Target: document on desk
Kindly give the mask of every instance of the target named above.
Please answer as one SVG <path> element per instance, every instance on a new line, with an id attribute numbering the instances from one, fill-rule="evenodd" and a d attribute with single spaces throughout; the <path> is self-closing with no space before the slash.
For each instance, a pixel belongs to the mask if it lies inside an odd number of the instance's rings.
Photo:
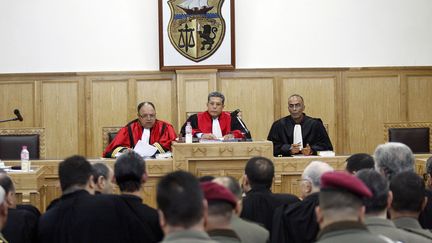
<path id="1" fill-rule="evenodd" d="M 152 156 L 156 153 L 157 149 L 157 148 L 144 142 L 140 140 L 139 140 L 135 146 L 134 149 L 134 151 L 141 155 L 143 157 L 148 157 Z"/>

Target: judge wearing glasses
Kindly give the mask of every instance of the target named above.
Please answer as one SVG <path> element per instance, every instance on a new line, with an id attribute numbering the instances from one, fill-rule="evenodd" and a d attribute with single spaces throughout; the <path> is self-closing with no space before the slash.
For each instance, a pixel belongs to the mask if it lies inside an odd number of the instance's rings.
<path id="1" fill-rule="evenodd" d="M 156 112 L 154 104 L 150 102 L 142 102 L 137 107 L 138 115 L 137 113 L 138 118 L 130 122 L 120 130 L 112 142 L 108 145 L 103 153 L 103 157 L 108 158 L 114 158 L 118 152 L 120 153 L 130 148 L 134 148 L 138 141 L 141 140 L 144 142 L 157 148 L 157 153 L 164 153 L 171 150 L 171 142 L 176 139 L 176 134 L 172 125 L 156 118 Z"/>
<path id="2" fill-rule="evenodd" d="M 297 94 L 292 94 L 288 100 L 288 108 L 290 115 L 274 122 L 271 128 L 267 139 L 273 142 L 274 150 L 274 156 L 289 156 L 297 154 L 310 155 L 316 155 L 318 151 L 334 150 L 329 137 L 320 118 L 313 118 L 308 116 L 304 113 L 305 107 L 303 98 Z"/>

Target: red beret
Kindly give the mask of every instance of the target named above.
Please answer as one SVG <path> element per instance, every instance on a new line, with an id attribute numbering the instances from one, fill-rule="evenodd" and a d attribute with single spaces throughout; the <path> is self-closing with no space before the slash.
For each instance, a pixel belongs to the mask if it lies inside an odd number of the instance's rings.
<path id="1" fill-rule="evenodd" d="M 223 186 L 213 182 L 204 182 L 200 184 L 205 197 L 207 201 L 219 200 L 228 202 L 230 204 L 235 208 L 237 204 L 237 201 L 233 193 Z"/>
<path id="2" fill-rule="evenodd" d="M 369 189 L 361 180 L 354 176 L 346 172 L 334 171 L 336 172 L 330 172 L 326 173 L 321 176 L 321 189 L 333 189 L 345 191 L 349 192 L 358 196 L 362 198 L 368 198 L 372 197 L 372 193 Z"/>

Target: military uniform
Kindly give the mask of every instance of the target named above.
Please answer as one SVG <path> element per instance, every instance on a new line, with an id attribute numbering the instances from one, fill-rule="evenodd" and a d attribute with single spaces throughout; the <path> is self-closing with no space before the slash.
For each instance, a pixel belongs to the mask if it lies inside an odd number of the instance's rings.
<path id="1" fill-rule="evenodd" d="M 425 238 L 426 240 L 427 238 L 429 242 L 432 242 L 432 232 L 428 230 L 423 229 L 419 223 L 417 219 L 409 217 L 401 217 L 399 218 L 393 219 L 393 221 L 397 228 L 399 228 Z"/>
<path id="2" fill-rule="evenodd" d="M 223 243 L 241 243 L 241 239 L 239 237 L 233 230 L 229 229 L 216 229 L 206 232 L 209 234 L 210 238 L 218 242 Z"/>
<path id="3" fill-rule="evenodd" d="M 249 222 L 240 218 L 236 215 L 232 215 L 231 224 L 233 230 L 237 233 L 240 238 L 242 242 L 253 243 L 265 243 L 269 241 L 269 232 L 263 227 L 262 227 L 255 223 L 251 222 Z"/>
<path id="4" fill-rule="evenodd" d="M 384 243 L 393 242 L 388 239 L 382 236 L 378 236 L 374 235 L 367 230 L 366 226 L 359 222 L 353 221 L 341 221 L 329 225 L 323 228 L 319 233 L 317 237 L 318 240 L 317 243 L 344 243 L 348 242 L 353 243 L 366 243 L 364 242 L 373 243 Z"/>
<path id="5" fill-rule="evenodd" d="M 161 242 L 162 243 L 169 243 L 173 242 L 178 243 L 219 243 L 215 241 L 214 241 L 209 237 L 207 233 L 203 231 L 191 230 L 183 230 L 185 231 L 180 231 L 167 234 Z"/>
<path id="6" fill-rule="evenodd" d="M 383 235 L 395 241 L 405 242 L 426 243 L 431 241 L 412 233 L 404 231 L 404 230 L 396 228 L 395 224 L 390 220 L 382 218 L 376 217 L 366 217 L 365 222 L 366 226 L 370 232 L 376 235 Z"/>

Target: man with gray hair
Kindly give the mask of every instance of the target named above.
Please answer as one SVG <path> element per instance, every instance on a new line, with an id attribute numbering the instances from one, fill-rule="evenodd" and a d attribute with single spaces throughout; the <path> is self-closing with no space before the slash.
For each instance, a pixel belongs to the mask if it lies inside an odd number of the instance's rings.
<path id="1" fill-rule="evenodd" d="M 397 174 L 406 171 L 414 171 L 415 158 L 410 148 L 404 144 L 395 142 L 388 143 L 382 144 L 377 147 L 374 154 L 375 164 L 375 169 L 383 175 L 390 181 Z"/>
<path id="2" fill-rule="evenodd" d="M 426 164 L 426 171 L 423 176 L 426 184 L 426 197 L 428 198 L 426 206 L 421 213 L 419 217 L 419 221 L 422 227 L 426 229 L 432 229 L 432 157 L 431 157 L 427 159 Z"/>
<path id="3" fill-rule="evenodd" d="M 326 163 L 318 161 L 312 161 L 303 171 L 300 182 L 301 197 L 303 200 L 294 204 L 281 206 L 277 209 L 276 209 L 273 221 L 272 242 L 282 243 L 287 242 L 301 243 L 314 242 L 319 230 L 319 225 L 316 219 L 315 211 L 315 207 L 318 206 L 318 196 L 320 189 L 320 182 L 321 176 L 325 173 L 335 171 L 332 167 Z"/>
<path id="4" fill-rule="evenodd" d="M 222 93 L 215 91 L 208 95 L 207 107 L 207 111 L 198 113 L 190 116 L 184 124 L 181 129 L 181 134 L 185 135 L 185 128 L 188 122 L 191 124 L 193 137 L 205 139 L 217 139 L 224 138 L 222 139 L 244 138 L 245 130 L 240 123 L 236 122 L 237 119 L 232 119 L 232 118 L 229 112 L 223 112 L 224 107 L 225 97 Z"/>
<path id="5" fill-rule="evenodd" d="M 97 162 L 97 163 L 92 164 L 93 172 L 93 181 L 95 185 L 95 194 L 111 194 L 113 193 L 114 185 L 113 183 L 114 179 L 114 173 L 112 168 L 105 164 L 101 162 Z"/>

